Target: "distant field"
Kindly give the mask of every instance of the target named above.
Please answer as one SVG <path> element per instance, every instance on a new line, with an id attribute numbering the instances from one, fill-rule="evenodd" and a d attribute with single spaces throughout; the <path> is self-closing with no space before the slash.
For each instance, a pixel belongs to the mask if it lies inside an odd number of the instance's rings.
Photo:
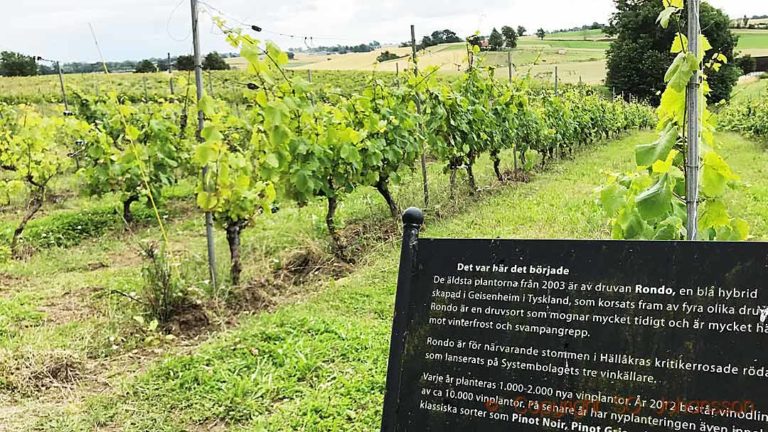
<path id="1" fill-rule="evenodd" d="M 756 56 L 768 56 L 768 30 L 734 30 L 734 32 L 739 38 L 738 49 L 744 53 Z"/>
<path id="2" fill-rule="evenodd" d="M 530 73 L 536 78 L 547 81 L 553 80 L 556 65 L 561 81 L 575 83 L 581 81 L 590 84 L 600 84 L 606 76 L 605 64 L 606 52 L 610 45 L 610 39 L 601 29 L 569 32 L 550 33 L 542 40 L 532 35 L 519 38 L 518 48 L 512 51 L 512 62 L 518 75 Z M 353 53 L 342 55 L 322 55 L 298 54 L 295 60 L 290 63 L 289 68 L 296 70 L 337 71 L 373 71 L 392 72 L 409 68 L 410 48 L 389 47 L 370 53 Z M 464 68 L 467 60 L 465 43 L 456 43 L 432 47 L 419 53 L 420 65 L 424 67 L 439 66 L 443 72 L 456 73 Z M 740 38 L 738 49 L 743 53 L 755 56 L 768 54 L 768 31 L 760 30 L 733 30 Z M 486 64 L 502 67 L 507 66 L 507 52 L 491 52 L 483 54 Z M 384 49 L 399 55 L 402 59 L 381 63 L 376 62 L 376 58 Z M 231 59 L 230 63 L 235 67 L 241 68 L 245 66 L 243 59 Z"/>
<path id="3" fill-rule="evenodd" d="M 519 40 L 519 47 L 534 46 L 547 46 L 555 48 L 578 49 L 588 49 L 607 50 L 610 46 L 610 40 L 587 40 L 565 39 L 556 39 L 553 37 L 546 38 L 543 40 L 533 37 L 534 38 L 524 37 Z"/>
<path id="4" fill-rule="evenodd" d="M 606 36 L 598 31 L 590 31 L 586 33 L 574 32 L 553 34 L 543 41 L 535 37 L 521 37 L 518 48 L 512 51 L 512 62 L 517 74 L 527 73 L 548 80 L 554 76 L 554 67 L 559 66 L 561 79 L 566 82 L 600 83 L 605 77 L 605 52 L 610 42 L 599 40 Z M 298 53 L 295 59 L 287 67 L 293 70 L 338 71 L 370 71 L 393 72 L 410 68 L 410 48 L 388 47 L 369 53 L 352 53 L 341 55 L 335 54 L 319 55 Z M 419 63 L 421 67 L 440 67 L 443 72 L 456 73 L 464 69 L 467 63 L 466 45 L 462 43 L 435 46 L 419 52 Z M 482 54 L 485 64 L 506 68 L 508 63 L 508 52 L 486 52 Z M 401 59 L 380 63 L 375 59 L 385 50 L 400 55 Z M 246 62 L 242 59 L 228 59 L 229 63 L 236 68 L 245 68 Z"/>
<path id="5" fill-rule="evenodd" d="M 563 32 L 551 33 L 547 35 L 547 38 L 551 38 L 561 40 L 600 40 L 608 38 L 608 36 L 602 30 L 598 29 L 596 30 L 585 30 L 579 31 Z M 525 36 L 528 37 L 536 37 L 534 36 Z"/>

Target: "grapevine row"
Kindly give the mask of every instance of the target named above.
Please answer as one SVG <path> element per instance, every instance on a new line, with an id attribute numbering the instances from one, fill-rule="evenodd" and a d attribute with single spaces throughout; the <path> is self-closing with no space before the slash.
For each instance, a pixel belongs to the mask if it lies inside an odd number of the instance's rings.
<path id="1" fill-rule="evenodd" d="M 250 81 L 243 91 L 247 104 L 235 105 L 206 95 L 197 106 L 182 100 L 140 104 L 112 92 L 98 96 L 75 95 L 76 119 L 44 118 L 29 107 L 1 107 L 0 166 L 13 175 L 0 177 L 0 200 L 6 201 L 21 189 L 26 189 L 34 202 L 40 201 L 40 180 L 74 172 L 82 178 L 82 193 L 90 196 L 117 195 L 122 203 L 125 222 L 131 222 L 131 203 L 143 200 L 155 206 L 162 201 L 163 189 L 186 177 L 198 176 L 196 202 L 202 211 L 213 212 L 217 225 L 225 231 L 231 256 L 231 283 L 240 284 L 240 236 L 258 215 L 270 212 L 277 202 L 292 201 L 300 207 L 320 198 L 327 203 L 326 225 L 336 253 L 344 253 L 337 227 L 336 210 L 346 195 L 359 188 L 370 187 L 378 190 L 393 217 L 400 212 L 391 191 L 405 170 L 413 169 L 424 152 L 451 173 L 453 186 L 459 172 L 466 172 L 473 194 L 477 189 L 473 168 L 480 155 L 491 155 L 498 180 L 506 180 L 500 168 L 505 156 L 517 172 L 530 169 L 535 161 L 547 162 L 629 129 L 649 127 L 656 120 L 653 111 L 644 105 L 605 100 L 586 87 L 574 87 L 555 95 L 548 89 L 533 88 L 527 80 L 509 83 L 493 79 L 494 70 L 477 63 L 458 79 L 449 82 L 438 79 L 435 69 L 387 82 L 370 75 L 360 91 L 338 91 L 331 87 L 315 85 L 282 71 L 288 57 L 273 44 L 263 44 L 237 31 L 228 30 L 228 38 L 249 62 Z M 196 109 L 203 110 L 207 124 L 198 141 L 190 121 Z"/>

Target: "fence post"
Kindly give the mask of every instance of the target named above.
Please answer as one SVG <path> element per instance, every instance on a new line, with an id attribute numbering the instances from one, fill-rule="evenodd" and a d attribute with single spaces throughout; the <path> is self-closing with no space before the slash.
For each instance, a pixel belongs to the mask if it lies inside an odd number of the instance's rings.
<path id="1" fill-rule="evenodd" d="M 429 209 L 429 188 L 427 168 L 426 157 L 426 143 L 422 143 L 421 150 L 421 165 L 423 185 L 424 201 L 424 209 Z M 418 67 L 418 63 L 416 39 L 415 25 L 411 25 L 410 28 L 411 36 L 412 58 L 414 71 L 414 75 L 418 76 L 419 72 Z M 418 95 L 416 97 L 416 102 L 418 114 L 421 115 L 421 104 Z"/>

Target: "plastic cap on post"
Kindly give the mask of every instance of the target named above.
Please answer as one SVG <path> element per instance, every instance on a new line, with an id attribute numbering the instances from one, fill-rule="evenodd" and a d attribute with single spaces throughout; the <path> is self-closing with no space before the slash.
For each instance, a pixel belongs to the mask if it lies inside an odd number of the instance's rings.
<path id="1" fill-rule="evenodd" d="M 424 221 L 424 214 L 422 210 L 417 208 L 408 208 L 404 213 L 402 217 L 403 223 L 406 225 L 410 225 L 421 226 Z"/>

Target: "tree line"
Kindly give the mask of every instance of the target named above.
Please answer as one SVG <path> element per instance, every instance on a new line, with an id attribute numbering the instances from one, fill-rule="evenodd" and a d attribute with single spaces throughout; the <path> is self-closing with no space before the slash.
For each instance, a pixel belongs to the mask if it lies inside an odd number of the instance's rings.
<path id="1" fill-rule="evenodd" d="M 356 45 L 346 45 L 324 46 L 320 46 L 294 49 L 293 51 L 298 52 L 324 53 L 345 54 L 352 52 L 353 53 L 364 53 L 371 52 L 377 49 L 381 48 L 381 43 L 377 41 L 371 41 L 373 42 Z"/>
<path id="2" fill-rule="evenodd" d="M 61 64 L 62 73 L 69 74 L 102 72 L 105 66 L 110 72 L 130 72 L 145 73 L 161 71 L 167 71 L 169 67 L 168 59 L 151 58 L 138 61 L 130 61 L 98 63 L 74 62 Z M 0 55 L 0 76 L 9 77 L 16 77 L 46 75 L 50 75 L 58 73 L 56 62 L 43 59 L 38 57 L 10 51 L 2 51 Z M 202 64 L 204 70 L 229 70 L 230 66 L 224 58 L 229 56 L 214 51 L 204 57 Z M 182 55 L 172 59 L 170 64 L 174 70 L 193 71 L 195 67 L 194 57 L 190 55 Z M 290 52 L 289 57 L 294 56 Z"/>

